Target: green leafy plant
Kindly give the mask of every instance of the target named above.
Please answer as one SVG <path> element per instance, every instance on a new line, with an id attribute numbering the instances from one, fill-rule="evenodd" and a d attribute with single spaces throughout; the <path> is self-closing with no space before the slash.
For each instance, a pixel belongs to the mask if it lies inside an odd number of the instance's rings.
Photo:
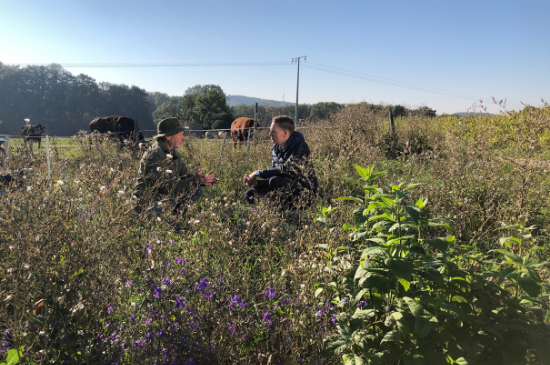
<path id="1" fill-rule="evenodd" d="M 455 236 L 431 237 L 439 232 L 450 231 L 449 226 L 443 221 L 426 217 L 423 212 L 428 200 L 422 197 L 415 202 L 411 201 L 411 190 L 418 185 L 377 185 L 373 183 L 382 173 L 356 166 L 365 197 L 345 197 L 337 199 L 357 202 L 360 206 L 353 210 L 354 224 L 344 224 L 343 229 L 350 232 L 350 238 L 357 253 L 348 270 L 335 274 L 331 283 L 317 286 L 316 296 L 332 302 L 339 311 L 336 322 L 338 332 L 332 335 L 327 350 L 327 357 L 339 356 L 347 364 L 526 364 L 526 356 L 533 356 L 541 363 L 550 363 L 550 357 L 545 345 L 550 339 L 550 326 L 544 322 L 542 311 L 548 309 L 548 298 L 538 297 L 542 287 L 537 269 L 542 264 L 501 249 L 496 252 L 506 256 L 510 265 L 499 271 L 489 270 L 495 266 L 492 260 L 477 260 L 474 266 L 466 253 L 475 254 L 475 249 L 469 246 L 456 247 Z M 502 243 L 517 242 L 511 238 L 505 238 Z M 508 280 L 511 284 L 500 286 L 503 280 Z"/>

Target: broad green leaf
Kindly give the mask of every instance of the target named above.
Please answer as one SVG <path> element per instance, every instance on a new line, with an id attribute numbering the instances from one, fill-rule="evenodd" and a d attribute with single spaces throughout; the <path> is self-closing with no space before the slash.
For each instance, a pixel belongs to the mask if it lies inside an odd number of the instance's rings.
<path id="1" fill-rule="evenodd" d="M 405 206 L 404 208 L 411 218 L 415 224 L 416 225 L 420 224 L 419 223 L 420 215 L 420 209 L 416 207 L 409 206 Z"/>
<path id="2" fill-rule="evenodd" d="M 537 282 L 530 277 L 528 276 L 524 276 L 522 277 L 521 277 L 517 280 L 521 288 L 527 292 L 530 296 L 535 297 L 539 295 L 542 288 L 541 282 Z"/>
<path id="3" fill-rule="evenodd" d="M 427 317 L 423 316 L 415 317 L 414 333 L 419 339 L 423 339 L 424 338 L 434 329 L 438 326 L 437 320 L 436 320 L 434 316 L 431 320 Z"/>
<path id="4" fill-rule="evenodd" d="M 498 252 L 502 254 L 508 259 L 520 265 L 523 265 L 524 263 L 522 258 L 515 254 L 506 250 L 502 249 L 498 249 L 489 251 L 490 252 L 495 251 L 493 252 Z"/>
<path id="5" fill-rule="evenodd" d="M 349 327 L 345 323 L 339 322 L 338 324 L 337 322 L 337 327 L 342 335 L 349 338 L 351 335 L 351 331 Z"/>
<path id="6" fill-rule="evenodd" d="M 402 278 L 408 281 L 412 280 L 411 276 L 414 270 L 414 267 L 412 263 L 406 260 L 398 258 L 393 258 L 385 261 L 386 265 L 391 271 L 394 276 L 398 278 Z"/>
<path id="7" fill-rule="evenodd" d="M 409 308 L 412 314 L 416 317 L 420 316 L 423 312 L 423 307 L 412 298 L 408 297 L 403 297 L 404 302 L 405 301 Z"/>
<path id="8" fill-rule="evenodd" d="M 415 205 L 419 208 L 421 209 L 425 207 L 426 206 L 428 202 L 428 198 L 422 199 L 424 198 L 419 198 L 419 199 L 416 203 Z"/>
<path id="9" fill-rule="evenodd" d="M 408 291 L 410 286 L 410 282 L 406 280 L 403 278 L 399 278 L 398 280 L 405 290 L 406 291 Z"/>
<path id="10" fill-rule="evenodd" d="M 338 340 L 329 344 L 326 350 L 329 354 L 338 354 L 342 352 L 346 347 L 347 343 L 348 342 L 342 339 L 340 340 Z"/>
<path id="11" fill-rule="evenodd" d="M 393 330 L 386 333 L 380 343 L 381 344 L 385 343 L 386 342 L 390 342 L 394 341 L 397 337 L 398 335 L 397 331 Z"/>
<path id="12" fill-rule="evenodd" d="M 355 300 L 356 302 L 360 301 L 363 297 L 365 293 L 366 293 L 370 290 L 366 289 L 363 289 L 356 295 Z"/>
<path id="13" fill-rule="evenodd" d="M 356 310 L 353 316 L 352 315 L 352 319 L 364 319 L 368 318 L 373 317 L 377 314 L 376 313 L 374 309 L 365 309 L 367 310 L 356 309 Z"/>
<path id="14" fill-rule="evenodd" d="M 319 295 L 324 289 L 325 288 L 319 288 L 315 291 L 314 296 L 316 299 Z"/>
<path id="15" fill-rule="evenodd" d="M 367 179 L 370 177 L 371 173 L 372 170 L 368 168 L 364 168 L 356 164 L 354 165 L 357 171 L 360 176 Z"/>
<path id="16" fill-rule="evenodd" d="M 404 188 L 403 190 L 409 190 L 417 187 L 424 184 L 419 183 L 414 183 L 416 184 L 411 184 Z"/>
<path id="17" fill-rule="evenodd" d="M 461 357 L 459 358 L 455 360 L 454 359 L 454 364 L 461 365 L 469 365 L 469 362 L 463 357 Z"/>
<path id="18" fill-rule="evenodd" d="M 448 241 L 441 238 L 437 238 L 435 239 L 423 239 L 422 242 L 427 244 L 438 250 L 443 251 L 443 252 L 447 250 L 449 242 Z"/>

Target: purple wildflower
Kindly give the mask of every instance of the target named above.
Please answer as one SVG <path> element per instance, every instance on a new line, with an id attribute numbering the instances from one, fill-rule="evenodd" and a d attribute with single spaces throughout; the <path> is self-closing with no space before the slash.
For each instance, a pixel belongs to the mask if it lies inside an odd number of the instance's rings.
<path id="1" fill-rule="evenodd" d="M 273 323 L 271 322 L 269 322 L 267 327 L 270 331 L 275 329 L 275 327 Z"/>
<path id="2" fill-rule="evenodd" d="M 235 310 L 236 309 L 235 305 L 238 305 L 241 298 L 237 295 L 235 295 L 230 301 L 230 306 L 231 310 Z"/>
<path id="3" fill-rule="evenodd" d="M 235 331 L 235 324 L 234 326 L 233 322 L 231 322 L 228 328 L 229 328 L 230 333 L 233 334 Z"/>
<path id="4" fill-rule="evenodd" d="M 212 300 L 212 296 L 210 292 L 205 292 L 203 295 L 203 297 L 208 299 L 210 301 Z"/>
<path id="5" fill-rule="evenodd" d="M 333 315 L 331 317 L 331 322 L 334 323 L 335 323 L 337 318 L 335 317 L 337 316 Z"/>
<path id="6" fill-rule="evenodd" d="M 182 299 L 179 295 L 176 299 L 176 308 L 180 309 L 183 308 L 183 297 Z"/>
<path id="7" fill-rule="evenodd" d="M 365 301 L 360 301 L 357 307 L 360 309 L 362 309 L 366 307 L 367 306 L 367 302 Z"/>
<path id="8" fill-rule="evenodd" d="M 153 339 L 153 335 L 151 331 L 148 331 L 148 332 L 145 337 L 145 339 L 149 341 Z"/>
<path id="9" fill-rule="evenodd" d="M 263 322 L 270 322 L 271 320 L 271 313 L 267 312 L 268 313 L 264 313 Z"/>
<path id="10" fill-rule="evenodd" d="M 291 299 L 287 297 L 288 298 L 283 299 L 281 303 L 282 306 L 284 306 L 290 303 L 291 301 Z"/>
<path id="11" fill-rule="evenodd" d="M 170 280 L 169 278 L 165 278 L 164 280 L 163 278 L 163 285 L 170 286 Z"/>
<path id="12" fill-rule="evenodd" d="M 162 291 L 160 287 L 154 284 L 152 284 L 153 288 L 154 288 L 154 292 L 153 296 L 154 298 L 159 299 L 162 293 Z"/>
<path id="13" fill-rule="evenodd" d="M 109 308 L 108 306 L 107 313 L 110 314 L 113 310 L 114 309 L 110 306 Z"/>
<path id="14" fill-rule="evenodd" d="M 199 291 L 208 287 L 209 283 L 208 279 L 209 278 L 206 277 L 202 278 L 196 288 Z"/>
<path id="15" fill-rule="evenodd" d="M 136 316 L 132 314 L 131 317 L 132 324 L 133 322 L 134 324 L 136 320 Z"/>
<path id="16" fill-rule="evenodd" d="M 174 240 L 169 240 L 169 243 L 172 245 L 174 245 Z"/>
<path id="17" fill-rule="evenodd" d="M 266 298 L 270 298 L 275 297 L 276 293 L 276 291 L 270 286 L 268 291 L 265 292 L 265 294 Z"/>
<path id="18" fill-rule="evenodd" d="M 127 280 L 126 283 L 126 284 L 131 286 L 132 284 L 133 286 L 133 282 L 131 280 Z"/>

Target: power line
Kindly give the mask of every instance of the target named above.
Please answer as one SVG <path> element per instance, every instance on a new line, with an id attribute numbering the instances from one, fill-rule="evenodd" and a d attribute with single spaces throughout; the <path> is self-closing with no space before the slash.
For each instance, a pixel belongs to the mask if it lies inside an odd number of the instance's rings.
<path id="1" fill-rule="evenodd" d="M 453 94 L 471 98 L 475 98 L 479 99 L 480 97 L 475 95 L 464 93 L 459 93 L 441 89 L 431 87 L 423 85 L 405 82 L 400 81 L 396 80 L 363 73 L 352 71 L 347 70 L 326 65 L 319 64 L 317 63 L 309 62 L 309 64 L 326 68 L 342 71 L 348 73 L 355 74 L 371 78 L 378 79 L 390 82 L 393 84 L 399 84 L 411 86 L 420 88 L 428 90 L 432 90 L 448 94 Z"/>
<path id="2" fill-rule="evenodd" d="M 66 68 L 144 68 L 167 67 L 237 67 L 260 66 L 288 66 L 292 64 L 289 62 L 263 62 L 251 63 L 229 62 L 222 62 L 218 63 L 56 63 L 59 65 Z M 19 66 L 48 66 L 52 64 L 38 64 L 34 63 L 32 64 L 20 63 Z"/>
<path id="3" fill-rule="evenodd" d="M 482 97 L 466 96 L 462 95 L 458 93 L 451 92 L 445 91 L 445 92 L 432 89 L 424 87 L 416 86 L 409 86 L 402 83 L 396 82 L 391 82 L 373 78 L 373 77 L 358 76 L 352 74 L 340 72 L 308 65 L 303 65 L 303 67 L 325 72 L 334 74 L 341 75 L 373 82 L 389 85 L 396 86 L 420 91 L 427 92 L 439 95 L 448 96 L 464 99 L 472 101 L 479 101 Z"/>

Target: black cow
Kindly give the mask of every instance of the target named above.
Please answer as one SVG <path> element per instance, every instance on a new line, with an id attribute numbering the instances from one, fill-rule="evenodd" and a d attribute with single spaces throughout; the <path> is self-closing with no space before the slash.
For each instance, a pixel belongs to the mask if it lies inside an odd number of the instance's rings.
<path id="1" fill-rule="evenodd" d="M 41 143 L 42 135 L 46 129 L 46 127 L 41 125 L 42 124 L 35 125 L 27 124 L 22 128 L 21 132 L 21 136 L 24 140 L 26 142 L 30 143 L 31 150 L 32 148 L 32 142 L 38 142 L 38 146 L 40 149 Z"/>
<path id="2" fill-rule="evenodd" d="M 119 139 L 122 144 L 129 142 L 135 143 L 139 141 L 143 141 L 144 137 L 140 131 L 137 123 L 138 122 L 131 118 L 123 116 L 111 116 L 107 117 L 100 117 L 93 119 L 90 123 L 90 132 L 97 132 L 103 134 L 111 133 Z"/>

